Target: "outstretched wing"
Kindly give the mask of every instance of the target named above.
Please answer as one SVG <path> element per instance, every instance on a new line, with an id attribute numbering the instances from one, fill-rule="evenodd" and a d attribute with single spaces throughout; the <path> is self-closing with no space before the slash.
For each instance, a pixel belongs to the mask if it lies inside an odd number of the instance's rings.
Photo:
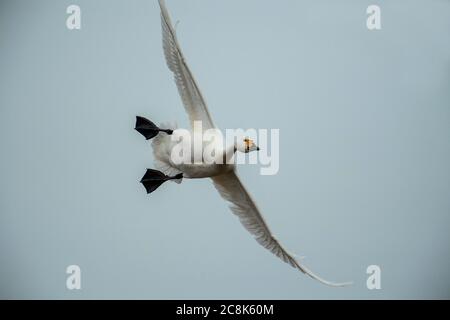
<path id="1" fill-rule="evenodd" d="M 351 283 L 335 283 L 327 281 L 321 278 L 308 269 L 297 261 L 292 254 L 287 251 L 272 234 L 258 208 L 234 171 L 229 173 L 218 176 L 212 178 L 214 184 L 222 197 L 231 203 L 230 207 L 233 213 L 239 217 L 240 221 L 243 225 L 255 238 L 258 243 L 270 251 L 285 262 L 298 269 L 312 278 L 317 280 L 327 285 L 334 286 L 344 286 Z"/>
<path id="2" fill-rule="evenodd" d="M 176 84 L 183 103 L 188 114 L 192 127 L 194 121 L 202 121 L 203 130 L 209 129 L 215 127 L 207 107 L 206 103 L 192 74 L 186 62 L 180 47 L 178 43 L 175 31 L 171 23 L 169 15 L 164 0 L 159 0 L 159 4 L 161 9 L 161 17 L 163 41 L 163 47 L 166 61 L 169 68 L 173 73 Z"/>

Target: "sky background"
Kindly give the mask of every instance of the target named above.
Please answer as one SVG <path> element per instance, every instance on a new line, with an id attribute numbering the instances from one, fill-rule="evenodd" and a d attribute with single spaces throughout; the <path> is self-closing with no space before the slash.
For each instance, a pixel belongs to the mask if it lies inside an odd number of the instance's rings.
<path id="1" fill-rule="evenodd" d="M 219 128 L 280 128 L 280 172 L 273 176 L 260 176 L 258 165 L 239 166 L 239 172 L 274 233 L 287 248 L 305 258 L 304 263 L 327 280 L 355 282 L 348 288 L 328 288 L 285 264 L 257 244 L 228 209 L 208 179 L 184 182 L 180 185 L 168 183 L 149 196 L 138 181 L 152 162 L 150 144 L 133 129 L 136 114 L 157 121 L 177 121 L 182 128 L 188 124 L 178 93 L 163 58 L 158 1 L 107 1 L 103 0 L 47 1 L 0 0 L 0 298 L 101 299 L 113 298 L 158 299 L 343 299 L 450 298 L 450 124 L 450 1 L 274 0 L 166 0 L 173 21 L 180 20 L 177 31 L 181 46 L 207 100 L 212 116 Z M 381 6 L 382 30 L 370 32 L 366 27 L 366 7 L 372 3 Z M 71 3 L 82 7 L 82 30 L 66 29 L 66 9 Z M 73 264 L 81 266 L 82 290 L 66 290 L 66 266 Z M 381 290 L 366 289 L 366 267 L 373 264 L 381 266 Z"/>

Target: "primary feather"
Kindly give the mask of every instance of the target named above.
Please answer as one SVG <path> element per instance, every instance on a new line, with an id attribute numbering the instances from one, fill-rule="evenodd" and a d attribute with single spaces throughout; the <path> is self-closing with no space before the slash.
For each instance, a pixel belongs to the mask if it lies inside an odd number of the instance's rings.
<path id="1" fill-rule="evenodd" d="M 186 62 L 178 42 L 174 28 L 172 27 L 169 15 L 165 5 L 165 1 L 159 0 L 159 4 L 161 9 L 161 20 L 163 39 L 163 46 L 165 58 L 169 68 L 173 73 L 176 84 L 184 106 L 188 114 L 192 126 L 194 121 L 202 121 L 202 125 L 204 130 L 216 127 L 215 126 L 209 113 L 207 105 L 189 68 Z"/>

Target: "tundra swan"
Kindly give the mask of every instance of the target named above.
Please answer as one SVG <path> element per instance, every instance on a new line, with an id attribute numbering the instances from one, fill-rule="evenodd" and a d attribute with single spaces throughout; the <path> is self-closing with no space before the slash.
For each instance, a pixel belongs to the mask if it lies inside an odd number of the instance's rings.
<path id="1" fill-rule="evenodd" d="M 260 212 L 256 204 L 238 177 L 233 163 L 209 163 L 175 164 L 171 158 L 171 152 L 174 146 L 171 136 L 179 129 L 173 128 L 160 128 L 148 119 L 137 116 L 135 129 L 148 140 L 154 138 L 152 145 L 155 161 L 155 165 L 158 170 L 148 169 L 141 181 L 148 193 L 155 191 L 163 182 L 171 180 L 180 183 L 183 178 L 211 178 L 215 187 L 223 198 L 229 202 L 232 212 L 237 215 L 243 225 L 254 237 L 258 243 L 285 262 L 298 269 L 312 278 L 331 286 L 343 286 L 351 283 L 336 283 L 325 280 L 315 274 L 298 261 L 294 256 L 286 250 L 272 233 Z M 201 121 L 203 130 L 216 128 L 213 121 L 204 98 L 192 73 L 186 62 L 178 42 L 176 34 L 171 22 L 164 0 L 159 0 L 161 12 L 161 18 L 163 41 L 163 48 L 166 62 L 174 77 L 175 82 L 192 126 L 195 121 Z M 259 150 L 258 146 L 249 138 L 244 138 L 243 140 L 223 149 L 223 157 L 227 158 L 239 151 L 246 153 Z"/>

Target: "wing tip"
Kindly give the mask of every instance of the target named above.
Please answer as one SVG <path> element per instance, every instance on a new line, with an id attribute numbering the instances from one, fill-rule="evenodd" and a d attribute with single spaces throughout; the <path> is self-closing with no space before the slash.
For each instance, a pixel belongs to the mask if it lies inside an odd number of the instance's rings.
<path id="1" fill-rule="evenodd" d="M 353 285 L 353 281 L 341 282 L 332 282 L 324 279 L 320 277 L 304 266 L 300 264 L 297 260 L 295 260 L 297 268 L 305 274 L 312 278 L 313 279 L 320 282 L 321 283 L 331 287 L 345 287 Z"/>

